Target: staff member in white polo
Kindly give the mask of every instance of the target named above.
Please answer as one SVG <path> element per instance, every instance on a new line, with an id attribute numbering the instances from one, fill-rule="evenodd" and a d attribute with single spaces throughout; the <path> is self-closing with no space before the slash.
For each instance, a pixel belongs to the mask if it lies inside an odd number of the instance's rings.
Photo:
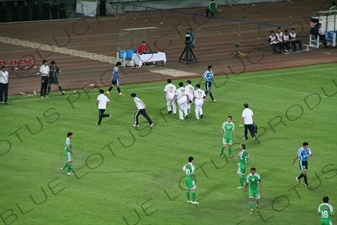
<path id="1" fill-rule="evenodd" d="M 248 103 L 245 103 L 244 105 L 244 109 L 242 113 L 242 117 L 240 123 L 241 125 L 243 122 L 244 126 L 244 133 L 243 138 L 244 140 L 248 140 L 247 133 L 248 135 L 248 129 L 253 139 L 255 140 L 256 138 L 254 130 L 254 125 L 253 127 L 254 121 L 254 117 L 253 112 L 252 110 L 247 107 L 249 107 Z"/>
<path id="2" fill-rule="evenodd" d="M 99 95 L 97 99 L 96 104 L 98 106 L 99 116 L 98 124 L 97 122 L 96 125 L 100 125 L 102 120 L 102 118 L 106 117 L 110 117 L 111 120 L 112 116 L 111 114 L 104 114 L 105 111 L 107 106 L 108 106 L 110 100 L 104 95 L 104 90 L 102 89 L 99 90 Z"/>
<path id="3" fill-rule="evenodd" d="M 39 73 L 41 76 L 41 87 L 40 92 L 41 98 L 46 97 L 47 97 L 48 80 L 50 71 L 49 65 L 48 67 L 47 62 L 48 62 L 47 60 L 43 60 L 41 67 L 40 65 Z"/>
<path id="4" fill-rule="evenodd" d="M 6 66 L 1 66 L 0 77 L 0 103 L 8 104 L 8 82 L 9 74 L 7 70 L 6 72 Z"/>
<path id="5" fill-rule="evenodd" d="M 133 108 L 137 110 L 134 115 L 134 122 L 133 126 L 135 127 L 139 127 L 139 124 L 138 117 L 140 114 L 144 116 L 150 125 L 151 129 L 152 128 L 154 124 L 153 122 L 146 112 L 146 106 L 144 102 L 139 98 L 137 97 L 135 93 L 131 93 L 131 97 L 132 97 L 136 105 L 137 106 Z"/>

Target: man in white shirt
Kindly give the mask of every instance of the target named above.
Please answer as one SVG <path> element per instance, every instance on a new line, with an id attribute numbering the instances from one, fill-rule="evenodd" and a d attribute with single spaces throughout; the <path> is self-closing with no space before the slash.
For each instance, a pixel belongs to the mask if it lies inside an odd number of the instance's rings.
<path id="1" fill-rule="evenodd" d="M 176 92 L 176 96 L 179 109 L 179 118 L 182 120 L 187 119 L 187 109 L 188 97 L 186 93 L 185 86 L 184 88 L 183 82 L 180 82 L 179 85 L 179 87 Z"/>
<path id="2" fill-rule="evenodd" d="M 6 66 L 1 66 L 0 77 L 0 103 L 8 104 L 8 84 L 9 74 L 7 70 L 6 72 Z"/>
<path id="3" fill-rule="evenodd" d="M 185 93 L 187 94 L 189 101 L 187 103 L 187 114 L 191 113 L 190 112 L 191 105 L 193 100 L 194 92 L 194 88 L 191 84 L 191 81 L 189 80 L 187 80 L 187 85 L 185 87 Z"/>
<path id="4" fill-rule="evenodd" d="M 203 119 L 203 112 L 202 107 L 204 100 L 206 97 L 206 96 L 205 92 L 201 89 L 199 84 L 197 84 L 195 88 L 194 95 L 195 112 L 195 116 L 197 120 L 199 120 L 199 115 L 201 119 L 202 117 Z"/>
<path id="5" fill-rule="evenodd" d="M 248 135 L 248 129 L 253 139 L 256 140 L 256 138 L 254 128 L 254 117 L 253 112 L 252 110 L 247 107 L 249 107 L 248 103 L 245 103 L 244 105 L 244 109 L 242 113 L 242 117 L 240 123 L 241 125 L 243 122 L 244 126 L 244 133 L 243 138 L 244 140 L 248 140 L 247 133 Z"/>
<path id="6" fill-rule="evenodd" d="M 169 114 L 171 114 L 173 109 L 173 114 L 176 115 L 176 102 L 175 104 L 176 98 L 176 86 L 173 84 L 172 83 L 171 79 L 168 79 L 167 82 L 168 84 L 165 86 L 164 91 L 164 97 L 167 101 L 167 109 Z"/>
<path id="7" fill-rule="evenodd" d="M 48 62 L 47 60 L 43 60 L 41 67 L 40 65 L 39 73 L 41 76 L 41 87 L 40 92 L 41 98 L 46 97 L 47 97 L 48 80 L 50 71 L 49 65 L 48 67 L 47 62 Z"/>
<path id="8" fill-rule="evenodd" d="M 99 118 L 98 123 L 96 123 L 96 125 L 100 125 L 102 120 L 102 118 L 107 117 L 112 118 L 112 115 L 110 114 L 104 114 L 105 111 L 107 106 L 108 106 L 110 100 L 104 95 L 104 91 L 105 90 L 101 89 L 99 91 L 99 96 L 97 98 L 96 105 L 98 106 Z"/>
<path id="9" fill-rule="evenodd" d="M 132 97 L 136 105 L 137 106 L 133 108 L 137 110 L 134 115 L 134 122 L 133 126 L 135 127 L 139 127 L 139 123 L 138 118 L 140 114 L 144 116 L 149 124 L 150 124 L 151 129 L 152 128 L 154 124 L 153 122 L 146 112 L 146 106 L 144 102 L 139 98 L 137 97 L 135 93 L 131 93 L 131 97 Z"/>
<path id="10" fill-rule="evenodd" d="M 320 41 L 322 41 L 325 48 L 327 48 L 327 43 L 325 37 L 325 32 L 322 27 L 322 25 L 320 22 L 319 25 L 318 29 L 319 37 Z"/>

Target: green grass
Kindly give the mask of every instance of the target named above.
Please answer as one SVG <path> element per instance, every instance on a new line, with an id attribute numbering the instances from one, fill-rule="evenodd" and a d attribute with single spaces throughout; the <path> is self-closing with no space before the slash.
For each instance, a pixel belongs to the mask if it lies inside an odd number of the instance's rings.
<path id="1" fill-rule="evenodd" d="M 218 76 L 212 91 L 218 102 L 203 104 L 205 119 L 195 120 L 193 115 L 185 121 L 180 121 L 177 116 L 167 115 L 163 93 L 164 82 L 128 85 L 121 86 L 127 96 L 119 97 L 114 89 L 110 98 L 111 102 L 107 111 L 113 114 L 113 120 L 104 119 L 101 126 L 94 126 L 98 116 L 95 104 L 97 89 L 86 95 L 82 89 L 72 96 L 70 90 L 65 97 L 53 92 L 49 99 L 43 99 L 33 96 L 11 96 L 9 106 L 0 105 L 1 126 L 0 159 L 1 170 L 0 177 L 0 202 L 1 224 L 74 224 L 78 225 L 107 224 L 119 225 L 126 224 L 151 225 L 218 224 L 270 224 L 274 225 L 295 224 L 318 224 L 320 219 L 316 212 L 323 196 L 330 196 L 330 203 L 337 208 L 336 177 L 337 173 L 336 140 L 336 64 L 250 73 L 228 77 L 228 82 L 222 86 L 227 77 Z M 237 137 L 234 147 L 234 154 L 238 154 L 238 143 L 246 143 L 250 157 L 248 167 L 256 167 L 263 180 L 263 189 L 259 214 L 249 215 L 248 194 L 236 189 L 239 183 L 236 173 L 238 163 L 232 159 L 220 158 L 219 153 L 222 143 L 220 126 L 231 114 L 236 125 Z M 197 199 L 200 205 L 188 205 L 185 200 L 183 166 L 190 155 L 194 155 L 197 168 Z M 298 149 L 306 140 L 316 158 L 309 161 L 309 189 L 302 184 L 296 187 L 295 176 L 299 175 L 298 164 L 290 165 Z M 242 129 L 237 126 L 245 102 L 249 103 L 259 127 L 259 142 L 241 140 Z M 148 113 L 155 123 L 152 131 L 142 116 L 140 129 L 132 128 L 134 103 L 129 96 L 134 91 L 146 104 Z M 73 131 L 74 165 L 76 176 L 68 176 L 61 173 L 60 169 L 65 163 L 63 146 L 68 131 Z M 200 79 L 192 79 L 193 85 Z"/>

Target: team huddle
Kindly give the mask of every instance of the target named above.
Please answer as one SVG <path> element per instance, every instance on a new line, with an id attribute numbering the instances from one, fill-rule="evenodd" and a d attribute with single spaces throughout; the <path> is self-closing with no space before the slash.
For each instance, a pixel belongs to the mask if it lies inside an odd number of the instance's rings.
<path id="1" fill-rule="evenodd" d="M 208 66 L 207 70 L 204 73 L 198 85 L 197 83 L 195 87 L 193 87 L 191 81 L 188 79 L 185 87 L 182 81 L 179 84 L 178 90 L 174 84 L 173 85 L 171 79 L 167 79 L 167 84 L 164 89 L 164 99 L 166 99 L 166 102 L 168 114 L 172 114 L 172 111 L 175 116 L 177 112 L 177 107 L 176 103 L 178 104 L 179 118 L 182 120 L 187 119 L 191 109 L 191 105 L 194 104 L 195 106 L 195 118 L 198 119 L 203 118 L 203 111 L 202 107 L 204 102 L 207 102 L 207 97 L 206 99 L 208 93 L 213 102 L 217 102 L 216 101 L 213 96 L 211 88 L 213 80 L 215 78 L 212 70 L 212 66 Z M 206 92 L 200 88 L 200 84 L 203 79 L 205 80 L 205 86 Z"/>

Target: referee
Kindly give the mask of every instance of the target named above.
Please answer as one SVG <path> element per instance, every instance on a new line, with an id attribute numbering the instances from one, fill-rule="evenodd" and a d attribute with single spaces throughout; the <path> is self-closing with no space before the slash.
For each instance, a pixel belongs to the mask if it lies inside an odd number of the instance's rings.
<path id="1" fill-rule="evenodd" d="M 152 128 L 154 124 L 153 122 L 146 112 L 146 106 L 144 102 L 139 98 L 137 97 L 135 93 L 132 93 L 131 96 L 133 99 L 136 105 L 137 106 L 133 108 L 137 110 L 134 115 L 134 122 L 133 126 L 135 127 L 139 127 L 139 124 L 138 117 L 140 114 L 144 116 L 150 125 L 151 129 Z"/>
<path id="2" fill-rule="evenodd" d="M 299 159 L 299 165 L 301 172 L 301 174 L 297 177 L 295 179 L 299 184 L 302 177 L 304 178 L 305 186 L 308 187 L 307 177 L 308 163 L 309 155 L 313 158 L 314 158 L 313 154 L 311 152 L 310 148 L 308 148 L 308 142 L 303 142 L 303 147 L 300 148 L 297 153 L 295 158 L 292 163 L 293 165 L 296 161 L 298 157 Z"/>
<path id="3" fill-rule="evenodd" d="M 240 123 L 241 125 L 243 122 L 244 126 L 244 133 L 243 138 L 244 140 L 248 140 L 248 129 L 253 139 L 256 140 L 256 138 L 254 128 L 254 116 L 253 112 L 249 107 L 248 103 L 245 103 L 244 105 L 244 109 L 242 113 L 242 117 Z"/>
<path id="4" fill-rule="evenodd" d="M 39 73 L 41 76 L 41 87 L 40 92 L 41 98 L 46 97 L 47 97 L 48 80 L 49 76 L 50 70 L 49 66 L 47 64 L 47 60 L 43 60 L 41 67 L 40 65 Z"/>

